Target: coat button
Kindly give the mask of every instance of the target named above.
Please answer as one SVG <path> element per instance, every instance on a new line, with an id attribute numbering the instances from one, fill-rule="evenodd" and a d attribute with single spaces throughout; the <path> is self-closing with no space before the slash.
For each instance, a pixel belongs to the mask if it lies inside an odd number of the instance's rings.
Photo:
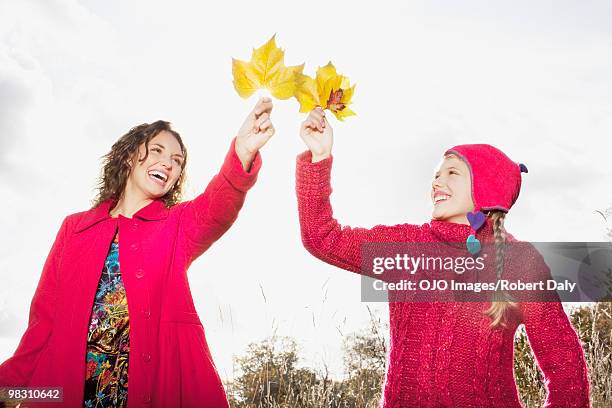
<path id="1" fill-rule="evenodd" d="M 142 311 L 143 317 L 147 319 L 150 318 L 151 314 L 150 310 L 146 309 L 143 309 Z"/>
<path id="2" fill-rule="evenodd" d="M 132 230 L 137 230 L 138 225 L 137 223 L 133 223 L 132 226 Z"/>
<path id="3" fill-rule="evenodd" d="M 142 268 L 138 268 L 135 273 L 135 276 L 139 279 L 141 279 L 145 274 L 144 270 Z"/>
<path id="4" fill-rule="evenodd" d="M 130 247 L 132 250 L 136 250 L 138 248 L 137 244 L 134 243 L 130 245 Z"/>
<path id="5" fill-rule="evenodd" d="M 144 361 L 148 363 L 149 362 L 151 361 L 151 355 L 148 353 L 142 353 L 142 357 Z"/>

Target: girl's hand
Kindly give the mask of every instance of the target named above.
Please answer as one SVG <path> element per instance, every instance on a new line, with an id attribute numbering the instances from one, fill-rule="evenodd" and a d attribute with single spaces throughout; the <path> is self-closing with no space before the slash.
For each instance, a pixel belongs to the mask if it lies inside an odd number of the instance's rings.
<path id="1" fill-rule="evenodd" d="M 302 124 L 300 130 L 300 135 L 303 140 L 312 153 L 312 157 L 311 162 L 314 163 L 325 159 L 331 155 L 331 153 L 333 142 L 333 131 L 328 121 L 326 120 L 324 111 L 320 106 L 311 111 L 307 118 Z"/>
<path id="2" fill-rule="evenodd" d="M 257 103 L 253 109 L 249 114 L 240 128 L 236 137 L 235 149 L 245 171 L 249 171 L 252 162 L 259 149 L 271 138 L 275 131 L 270 118 L 271 111 L 273 106 L 271 98 L 263 97 Z"/>

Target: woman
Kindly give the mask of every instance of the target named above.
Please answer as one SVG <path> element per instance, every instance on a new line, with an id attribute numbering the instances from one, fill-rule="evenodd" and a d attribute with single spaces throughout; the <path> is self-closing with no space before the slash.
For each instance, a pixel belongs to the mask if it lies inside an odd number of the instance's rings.
<path id="1" fill-rule="evenodd" d="M 63 402 L 56 404 L 45 402 L 41 406 L 91 407 L 110 406 L 129 406 L 180 407 L 228 407 L 224 390 L 208 348 L 203 327 L 196 312 L 187 279 L 187 270 L 191 263 L 227 231 L 237 217 L 247 192 L 254 184 L 262 162 L 259 150 L 275 132 L 270 117 L 273 102 L 268 98 L 261 98 L 248 116 L 233 140 L 220 171 L 211 181 L 204 192 L 191 201 L 180 202 L 187 153 L 179 134 L 171 129 L 168 122 L 160 121 L 135 127 L 117 141 L 106 156 L 98 197 L 92 209 L 65 217 L 47 259 L 30 308 L 29 324 L 14 355 L 0 366 L 0 386 L 21 387 L 63 387 Z"/>

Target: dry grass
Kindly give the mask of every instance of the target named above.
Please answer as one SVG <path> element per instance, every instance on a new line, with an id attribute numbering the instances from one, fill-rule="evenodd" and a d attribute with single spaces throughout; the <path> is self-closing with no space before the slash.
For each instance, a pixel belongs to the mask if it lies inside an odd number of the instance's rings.
<path id="1" fill-rule="evenodd" d="M 319 371 L 298 366 L 299 360 L 297 343 L 293 339 L 274 335 L 259 343 L 252 343 L 244 356 L 236 358 L 239 374 L 234 381 L 225 384 L 231 406 L 237 408 L 303 408 L 328 407 L 379 408 L 384 375 L 387 344 L 384 334 L 388 329 L 387 325 L 372 314 L 369 328 L 344 337 L 344 353 L 345 377 L 341 380 L 330 379 L 326 369 Z M 612 406 L 612 362 L 610 351 L 612 340 L 612 301 L 582 307 L 572 311 L 570 317 L 582 341 L 588 366 L 591 389 L 591 401 L 594 408 Z M 522 326 L 515 338 L 515 377 L 523 404 L 529 408 L 542 406 L 546 392 L 542 383 L 542 376 L 535 361 Z"/>

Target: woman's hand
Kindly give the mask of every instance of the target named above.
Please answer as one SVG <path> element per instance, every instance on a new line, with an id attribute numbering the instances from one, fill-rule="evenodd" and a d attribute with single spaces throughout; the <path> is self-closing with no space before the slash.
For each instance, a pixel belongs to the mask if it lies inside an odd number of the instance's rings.
<path id="1" fill-rule="evenodd" d="M 320 106 L 311 111 L 307 118 L 302 124 L 300 130 L 300 135 L 303 140 L 312 153 L 312 157 L 311 162 L 314 163 L 325 159 L 331 155 L 331 153 L 333 142 L 333 131 L 328 121 L 326 120 L 324 111 Z"/>
<path id="2" fill-rule="evenodd" d="M 250 170 L 251 164 L 259 149 L 271 138 L 275 131 L 270 118 L 271 111 L 273 106 L 271 98 L 263 97 L 257 103 L 247 117 L 239 130 L 236 138 L 235 147 L 236 152 L 246 172 Z"/>

